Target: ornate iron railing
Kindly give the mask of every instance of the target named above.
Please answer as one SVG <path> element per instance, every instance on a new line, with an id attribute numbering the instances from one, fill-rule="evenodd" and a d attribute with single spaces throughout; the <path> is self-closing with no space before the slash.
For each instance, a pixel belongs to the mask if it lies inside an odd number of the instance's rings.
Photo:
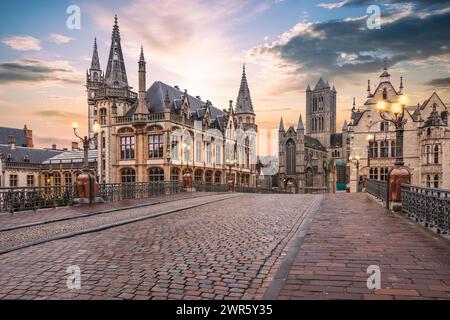
<path id="1" fill-rule="evenodd" d="M 252 193 L 275 194 L 287 194 L 290 192 L 280 190 L 276 190 L 263 188 L 259 188 L 242 185 L 238 185 L 234 186 L 234 190 L 230 190 L 230 186 L 227 184 L 217 184 L 209 183 L 195 182 L 194 185 L 195 191 L 200 192 L 229 192 L 233 191 L 239 193 Z"/>
<path id="2" fill-rule="evenodd" d="M 367 179 L 366 182 L 366 192 L 367 192 L 372 195 L 386 203 L 388 198 L 388 192 L 387 183 L 386 181 L 382 181 Z"/>
<path id="3" fill-rule="evenodd" d="M 35 187 L 13 188 L 0 188 L 0 212 L 9 212 L 29 210 L 35 210 L 43 208 L 49 208 L 61 206 L 66 206 L 72 204 L 74 197 L 73 186 L 52 186 L 50 187 Z"/>
<path id="4" fill-rule="evenodd" d="M 107 184 L 100 184 L 99 187 L 100 195 L 105 202 L 110 202 L 131 199 L 139 199 L 159 195 L 179 193 L 183 191 L 183 183 L 176 181 L 171 181 L 167 182 L 145 182 L 141 183 Z"/>
<path id="5" fill-rule="evenodd" d="M 401 185 L 402 211 L 406 213 L 409 217 L 413 217 L 418 222 L 424 223 L 426 227 L 435 228 L 438 233 L 450 233 L 450 221 L 449 217 L 450 213 L 450 190 L 428 188 L 409 185 Z"/>

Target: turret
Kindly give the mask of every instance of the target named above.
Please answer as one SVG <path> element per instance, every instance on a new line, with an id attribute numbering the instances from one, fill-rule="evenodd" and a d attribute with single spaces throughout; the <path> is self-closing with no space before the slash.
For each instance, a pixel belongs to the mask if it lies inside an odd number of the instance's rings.
<path id="1" fill-rule="evenodd" d="M 139 76 L 138 83 L 139 81 L 138 101 L 138 105 L 136 110 L 136 114 L 148 114 L 148 107 L 146 103 L 146 64 L 144 56 L 143 48 L 141 45 L 141 51 L 139 60 L 138 65 L 138 72 Z"/>

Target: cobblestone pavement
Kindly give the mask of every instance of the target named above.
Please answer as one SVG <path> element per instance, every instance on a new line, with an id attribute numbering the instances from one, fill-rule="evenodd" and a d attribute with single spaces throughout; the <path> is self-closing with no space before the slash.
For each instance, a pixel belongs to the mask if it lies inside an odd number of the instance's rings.
<path id="1" fill-rule="evenodd" d="M 201 205 L 205 203 L 214 202 L 229 198 L 239 197 L 235 194 L 221 194 L 215 195 L 186 198 L 143 207 L 136 207 L 132 209 L 127 209 L 106 213 L 66 220 L 26 227 L 14 230 L 0 232 L 0 254 L 16 248 L 65 236 L 70 234 L 89 231 L 100 228 L 106 227 L 112 224 L 122 223 L 127 220 L 158 215 L 172 212 L 187 207 L 192 207 Z"/>
<path id="2" fill-rule="evenodd" d="M 290 269 L 283 288 L 277 297 L 281 299 L 442 299 L 450 299 L 450 247 L 447 241 L 426 231 L 410 220 L 385 211 L 381 205 L 365 194 L 336 194 L 326 196 L 314 218 Z M 372 291 L 367 289 L 367 269 L 369 265 L 379 265 L 381 272 L 381 289 Z"/>
<path id="3" fill-rule="evenodd" d="M 71 207 L 63 207 L 43 209 L 35 211 L 23 211 L 11 213 L 0 213 L 0 229 L 15 227 L 20 225 L 29 224 L 50 220 L 76 217 L 82 215 L 90 214 L 107 210 L 112 210 L 126 207 L 135 206 L 150 205 L 180 199 L 212 195 L 214 193 L 192 193 L 188 192 L 169 195 L 161 195 L 148 198 L 125 200 L 101 204 L 95 204 L 91 206 Z"/>
<path id="4" fill-rule="evenodd" d="M 280 264 L 290 240 L 297 232 L 312 205 L 321 200 L 323 196 L 299 195 L 265 195 L 245 194 L 238 197 L 182 211 L 96 232 L 50 242 L 0 255 L 0 299 L 240 299 L 244 298 L 255 299 L 261 298 Z M 78 265 L 81 271 L 81 290 L 68 290 L 66 283 L 68 278 L 67 267 Z M 165 206 L 173 206 L 173 201 Z"/>

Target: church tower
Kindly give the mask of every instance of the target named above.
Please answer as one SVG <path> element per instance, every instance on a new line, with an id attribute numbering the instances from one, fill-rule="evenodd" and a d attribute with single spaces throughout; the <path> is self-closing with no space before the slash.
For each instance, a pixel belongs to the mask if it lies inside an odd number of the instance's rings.
<path id="1" fill-rule="evenodd" d="M 253 107 L 252 101 L 248 84 L 246 74 L 245 63 L 243 67 L 243 72 L 238 96 L 236 104 L 235 113 L 236 123 L 246 130 L 251 128 L 256 131 L 257 127 L 255 123 L 255 113 Z"/>
<path id="2" fill-rule="evenodd" d="M 86 75 L 87 100 L 88 102 L 88 123 L 89 137 L 93 137 L 93 125 L 97 117 L 97 114 L 95 108 L 95 97 L 99 88 L 103 82 L 103 76 L 98 55 L 97 42 L 94 38 L 94 45 L 91 66 Z"/>
<path id="3" fill-rule="evenodd" d="M 312 91 L 309 84 L 306 91 L 306 134 L 314 138 L 318 139 L 325 148 L 329 148 L 331 143 L 330 138 L 332 134 L 336 133 L 336 97 L 337 93 L 335 87 L 331 88 L 328 82 L 326 82 L 321 78 Z"/>

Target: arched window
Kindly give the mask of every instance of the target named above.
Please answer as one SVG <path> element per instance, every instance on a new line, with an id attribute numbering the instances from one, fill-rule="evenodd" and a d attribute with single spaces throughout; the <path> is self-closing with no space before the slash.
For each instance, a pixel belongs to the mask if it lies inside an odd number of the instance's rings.
<path id="1" fill-rule="evenodd" d="M 177 168 L 171 168 L 171 181 L 179 181 L 180 177 L 180 170 Z"/>
<path id="2" fill-rule="evenodd" d="M 211 184 L 212 182 L 212 180 L 213 172 L 209 170 L 207 172 L 206 170 L 205 178 L 205 182 Z"/>
<path id="3" fill-rule="evenodd" d="M 66 172 L 65 174 L 64 172 L 64 184 L 67 186 L 71 186 L 72 184 L 72 174 L 70 172 Z"/>
<path id="4" fill-rule="evenodd" d="M 101 108 L 103 109 L 100 109 L 100 124 L 102 125 L 106 125 L 107 114 L 107 110 L 105 108 Z"/>
<path id="5" fill-rule="evenodd" d="M 199 169 L 195 170 L 195 181 L 198 182 L 202 182 L 203 180 L 203 171 Z"/>
<path id="6" fill-rule="evenodd" d="M 136 181 L 136 177 L 135 170 L 131 168 L 126 168 L 121 170 L 121 179 L 122 183 L 135 183 Z"/>
<path id="7" fill-rule="evenodd" d="M 434 175 L 433 187 L 435 188 L 439 188 L 439 175 L 435 174 L 437 175 Z"/>
<path id="8" fill-rule="evenodd" d="M 296 150 L 295 143 L 291 138 L 286 144 L 286 174 L 289 175 L 295 175 L 296 173 Z"/>
<path id="9" fill-rule="evenodd" d="M 150 168 L 149 171 L 149 182 L 157 182 L 164 181 L 164 171 L 162 168 L 158 168 L 156 167 L 154 168 Z"/>
<path id="10" fill-rule="evenodd" d="M 434 164 L 439 164 L 440 157 L 439 156 L 439 149 L 440 151 L 439 145 L 435 145 L 434 150 Z"/>
<path id="11" fill-rule="evenodd" d="M 215 174 L 214 183 L 216 184 L 220 184 L 221 182 L 221 173 L 220 171 L 216 171 Z"/>

